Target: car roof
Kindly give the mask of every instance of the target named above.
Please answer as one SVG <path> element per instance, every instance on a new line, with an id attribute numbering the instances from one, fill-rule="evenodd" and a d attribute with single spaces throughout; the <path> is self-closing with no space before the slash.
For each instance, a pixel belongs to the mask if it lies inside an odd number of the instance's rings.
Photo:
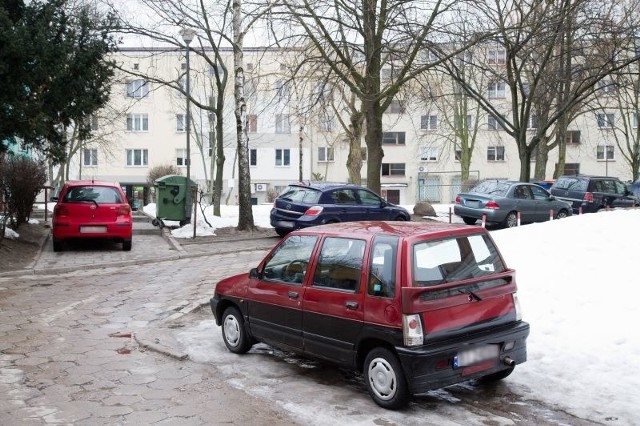
<path id="1" fill-rule="evenodd" d="M 120 187 L 119 183 L 109 181 L 91 180 L 70 180 L 65 183 L 65 185 L 70 186 L 103 186 Z"/>
<path id="2" fill-rule="evenodd" d="M 362 189 L 364 187 L 357 185 L 348 183 L 332 182 L 321 182 L 309 181 L 307 182 L 302 182 L 289 184 L 289 186 L 298 187 L 317 189 L 322 191 L 339 187 L 345 187 Z"/>
<path id="3" fill-rule="evenodd" d="M 357 222 L 344 222 L 320 225 L 303 229 L 294 232 L 308 234 L 341 234 L 353 236 L 369 236 L 373 235 L 378 236 L 386 236 L 408 237 L 419 236 L 442 237 L 454 234 L 477 234 L 486 233 L 484 228 L 462 224 L 451 224 L 443 222 L 433 221 L 408 222 L 402 221 L 359 221 Z"/>

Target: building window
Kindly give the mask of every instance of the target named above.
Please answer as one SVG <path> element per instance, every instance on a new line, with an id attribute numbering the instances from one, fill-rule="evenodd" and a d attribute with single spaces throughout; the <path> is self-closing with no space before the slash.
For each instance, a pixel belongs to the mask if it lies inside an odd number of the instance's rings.
<path id="1" fill-rule="evenodd" d="M 253 114 L 249 114 L 248 116 L 247 114 L 247 120 L 246 124 L 247 128 L 247 132 L 252 133 L 256 133 L 257 131 L 257 115 Z"/>
<path id="2" fill-rule="evenodd" d="M 288 134 L 291 132 L 289 116 L 288 114 L 277 114 L 276 117 L 276 133 L 283 134 Z"/>
<path id="3" fill-rule="evenodd" d="M 176 131 L 179 132 L 185 132 L 186 128 L 185 114 L 176 114 Z"/>
<path id="4" fill-rule="evenodd" d="M 613 80 L 609 79 L 602 79 L 604 80 L 600 80 L 597 84 L 597 88 L 599 93 L 607 95 L 615 92 L 615 84 Z"/>
<path id="5" fill-rule="evenodd" d="M 430 147 L 425 146 L 421 147 L 421 155 L 420 157 L 421 161 L 426 161 L 433 162 L 438 161 L 438 157 L 439 149 L 436 147 Z"/>
<path id="6" fill-rule="evenodd" d="M 580 144 L 580 131 L 578 130 L 575 130 L 571 131 L 567 131 L 565 140 L 567 145 L 574 144 Z"/>
<path id="7" fill-rule="evenodd" d="M 388 113 L 396 113 L 394 114 L 404 113 L 405 109 L 404 107 L 404 103 L 399 100 L 392 100 L 391 103 L 386 111 Z"/>
<path id="8" fill-rule="evenodd" d="M 127 166 L 148 166 L 148 149 L 127 149 L 126 152 L 127 162 Z"/>
<path id="9" fill-rule="evenodd" d="M 536 130 L 538 126 L 537 123 L 537 118 L 535 115 L 531 114 L 529 117 L 527 124 L 527 129 L 530 130 Z"/>
<path id="10" fill-rule="evenodd" d="M 187 163 L 187 154 L 186 149 L 176 149 L 176 165 L 179 167 L 186 167 Z"/>
<path id="11" fill-rule="evenodd" d="M 382 176 L 405 176 L 405 163 L 382 163 L 381 172 Z"/>
<path id="12" fill-rule="evenodd" d="M 133 70 L 139 70 L 139 63 L 134 63 L 133 66 Z"/>
<path id="13" fill-rule="evenodd" d="M 460 160 L 461 162 L 462 154 L 462 150 L 458 149 L 455 149 L 454 154 L 454 160 L 459 162 Z"/>
<path id="14" fill-rule="evenodd" d="M 505 49 L 501 48 L 493 48 L 488 51 L 488 63 L 493 65 L 504 64 L 506 63 L 506 53 Z"/>
<path id="15" fill-rule="evenodd" d="M 290 95 L 290 85 L 286 82 L 282 80 L 278 80 L 275 82 L 276 96 L 280 99 L 289 99 Z"/>
<path id="16" fill-rule="evenodd" d="M 127 127 L 127 131 L 134 132 L 143 132 L 148 131 L 148 114 L 127 114 L 126 123 Z"/>
<path id="17" fill-rule="evenodd" d="M 382 143 L 386 145 L 405 145 L 405 132 L 384 132 L 383 134 L 383 138 Z"/>
<path id="18" fill-rule="evenodd" d="M 83 152 L 83 166 L 92 167 L 98 166 L 98 156 L 97 149 L 84 149 Z"/>
<path id="19" fill-rule="evenodd" d="M 135 80 L 130 80 L 126 82 L 126 86 L 127 96 L 133 98 L 142 98 L 147 96 L 149 92 L 149 82 L 143 79 L 137 79 Z"/>
<path id="20" fill-rule="evenodd" d="M 218 65 L 217 66 L 211 65 L 209 67 L 209 75 L 211 76 L 215 76 L 216 74 L 221 78 L 223 78 L 225 71 L 223 67 Z"/>
<path id="21" fill-rule="evenodd" d="M 425 115 L 421 116 L 421 129 L 426 130 L 436 130 L 437 128 L 437 115 L 433 114 L 429 114 L 431 115 Z"/>
<path id="22" fill-rule="evenodd" d="M 323 132 L 330 132 L 334 130 L 334 122 L 333 118 L 325 115 L 324 115 L 320 117 L 319 126 L 319 130 Z"/>
<path id="23" fill-rule="evenodd" d="M 496 117 L 492 115 L 489 115 L 487 124 L 489 130 L 503 130 L 503 127 L 501 121 Z"/>
<path id="24" fill-rule="evenodd" d="M 318 162 L 333 162 L 334 160 L 334 149 L 331 147 L 318 147 Z"/>
<path id="25" fill-rule="evenodd" d="M 246 71 L 251 72 L 254 70 L 254 64 L 252 63 L 247 63 L 245 67 Z"/>
<path id="26" fill-rule="evenodd" d="M 249 153 L 250 166 L 257 166 L 257 149 L 251 149 L 250 148 Z"/>
<path id="27" fill-rule="evenodd" d="M 454 127 L 456 131 L 468 130 L 472 127 L 473 121 L 472 115 L 469 115 L 463 116 L 459 114 L 456 114 L 455 119 Z"/>
<path id="28" fill-rule="evenodd" d="M 596 157 L 598 161 L 608 161 L 615 160 L 615 153 L 614 146 L 612 145 L 598 145 L 597 148 L 597 155 Z"/>
<path id="29" fill-rule="evenodd" d="M 597 122 L 598 128 L 604 129 L 605 128 L 612 128 L 614 127 L 615 115 L 614 113 L 598 113 L 597 116 Z"/>
<path id="30" fill-rule="evenodd" d="M 275 152 L 275 165 L 278 166 L 290 166 L 290 149 L 276 149 Z"/>
<path id="31" fill-rule="evenodd" d="M 491 99 L 501 98 L 505 98 L 505 87 L 506 87 L 504 82 L 491 82 L 493 83 L 489 83 L 488 90 L 488 97 Z"/>
<path id="32" fill-rule="evenodd" d="M 578 163 L 565 163 L 564 170 L 564 174 L 567 175 L 576 175 L 580 174 L 580 164 Z M 556 162 L 556 169 L 558 165 Z"/>
<path id="33" fill-rule="evenodd" d="M 504 146 L 489 146 L 487 149 L 487 160 L 490 161 L 504 161 L 505 159 L 505 150 Z"/>
<path id="34" fill-rule="evenodd" d="M 631 118 L 632 126 L 633 128 L 637 128 L 638 126 L 638 113 L 636 112 L 634 113 L 632 113 Z"/>

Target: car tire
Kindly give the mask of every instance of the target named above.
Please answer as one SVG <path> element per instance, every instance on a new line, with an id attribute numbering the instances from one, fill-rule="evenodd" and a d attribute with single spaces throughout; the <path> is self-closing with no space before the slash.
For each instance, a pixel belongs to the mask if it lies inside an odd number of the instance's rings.
<path id="1" fill-rule="evenodd" d="M 555 219 L 562 219 L 568 217 L 568 213 L 565 209 L 558 211 L 558 212 L 555 217 Z"/>
<path id="2" fill-rule="evenodd" d="M 123 251 L 130 251 L 132 248 L 132 240 L 130 239 L 126 240 L 125 239 L 122 243 L 122 247 Z"/>
<path id="3" fill-rule="evenodd" d="M 477 221 L 477 219 L 475 218 L 468 217 L 464 217 L 462 218 L 465 224 L 470 225 L 474 225 Z"/>
<path id="4" fill-rule="evenodd" d="M 251 348 L 252 344 L 244 325 L 244 320 L 242 315 L 236 307 L 231 306 L 225 309 L 222 319 L 222 333 L 224 342 L 230 352 L 238 354 L 244 354 Z"/>
<path id="5" fill-rule="evenodd" d="M 290 231 L 290 230 L 282 228 L 275 228 L 276 233 L 281 237 L 285 237 Z"/>
<path id="6" fill-rule="evenodd" d="M 512 228 L 517 226 L 517 213 L 514 211 L 510 211 L 505 218 L 504 222 L 504 226 L 507 228 Z"/>
<path id="7" fill-rule="evenodd" d="M 493 383 L 501 380 L 507 377 L 513 372 L 515 368 L 509 368 L 504 370 L 484 376 L 480 377 L 479 380 L 480 382 L 485 383 Z"/>
<path id="8" fill-rule="evenodd" d="M 53 239 L 53 251 L 55 252 L 59 252 L 63 250 L 63 244 L 62 240 L 54 238 Z"/>
<path id="9" fill-rule="evenodd" d="M 407 221 L 409 220 L 405 217 L 400 215 L 398 216 L 393 220 L 396 221 Z"/>
<path id="10" fill-rule="evenodd" d="M 377 405 L 387 409 L 399 409 L 403 407 L 408 403 L 410 396 L 405 376 L 399 361 L 396 355 L 388 349 L 383 347 L 379 347 L 370 351 L 367 355 L 364 365 L 364 371 L 365 381 L 369 394 Z"/>

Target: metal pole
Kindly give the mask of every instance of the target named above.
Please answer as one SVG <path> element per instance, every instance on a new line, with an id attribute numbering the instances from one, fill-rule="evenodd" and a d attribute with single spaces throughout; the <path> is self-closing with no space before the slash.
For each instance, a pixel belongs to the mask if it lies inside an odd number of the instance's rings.
<path id="1" fill-rule="evenodd" d="M 191 196 L 192 192 L 190 174 L 190 96 L 190 65 L 189 44 L 192 40 L 185 37 L 186 51 L 186 116 L 185 114 L 186 124 L 185 128 L 186 132 L 186 171 L 187 187 L 185 203 L 185 215 L 186 219 L 191 219 L 192 197 Z"/>

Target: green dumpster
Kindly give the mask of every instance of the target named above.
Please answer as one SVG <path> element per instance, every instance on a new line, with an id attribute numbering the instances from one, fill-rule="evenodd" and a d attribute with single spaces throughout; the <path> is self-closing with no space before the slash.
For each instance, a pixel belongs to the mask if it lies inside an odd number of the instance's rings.
<path id="1" fill-rule="evenodd" d="M 179 221 L 181 226 L 190 222 L 191 216 L 191 206 L 186 209 L 187 191 L 187 181 L 186 177 L 178 175 L 167 175 L 160 178 L 155 181 L 156 193 L 156 219 L 160 221 L 165 220 Z M 192 204 L 193 192 L 198 185 L 191 179 L 191 193 L 189 199 Z"/>

